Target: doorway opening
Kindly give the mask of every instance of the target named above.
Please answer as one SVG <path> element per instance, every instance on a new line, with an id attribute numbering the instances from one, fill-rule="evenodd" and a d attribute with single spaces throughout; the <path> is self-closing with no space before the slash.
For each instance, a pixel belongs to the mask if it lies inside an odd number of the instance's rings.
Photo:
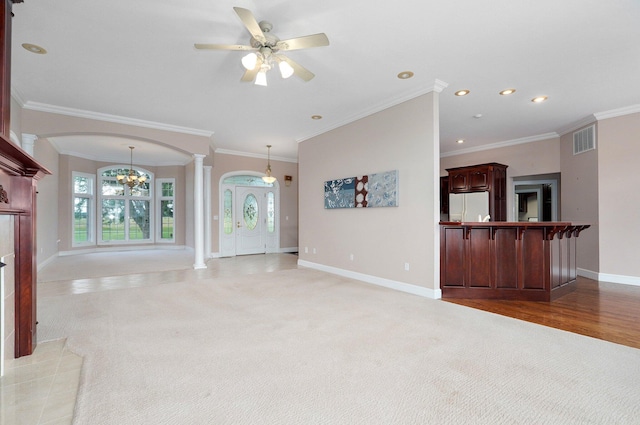
<path id="1" fill-rule="evenodd" d="M 280 199 L 278 182 L 267 183 L 262 180 L 262 173 L 250 171 L 238 171 L 224 174 L 220 180 L 220 195 L 219 210 L 220 224 L 219 235 L 220 257 L 227 257 L 241 255 L 260 254 L 278 252 L 280 243 L 280 224 L 279 211 Z"/>
<path id="2" fill-rule="evenodd" d="M 559 199 L 560 177 L 560 173 L 514 177 L 514 189 L 515 193 L 514 200 L 516 221 L 527 221 L 531 222 L 540 221 L 558 221 L 560 214 Z"/>

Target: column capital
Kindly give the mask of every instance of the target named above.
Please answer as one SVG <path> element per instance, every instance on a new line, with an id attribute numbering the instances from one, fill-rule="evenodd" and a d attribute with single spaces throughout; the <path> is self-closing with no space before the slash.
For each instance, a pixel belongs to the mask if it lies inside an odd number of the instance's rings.
<path id="1" fill-rule="evenodd" d="M 25 150 L 29 155 L 34 156 L 34 147 L 35 143 L 38 138 L 38 136 L 34 134 L 22 133 L 22 143 L 21 143 L 23 150 Z"/>

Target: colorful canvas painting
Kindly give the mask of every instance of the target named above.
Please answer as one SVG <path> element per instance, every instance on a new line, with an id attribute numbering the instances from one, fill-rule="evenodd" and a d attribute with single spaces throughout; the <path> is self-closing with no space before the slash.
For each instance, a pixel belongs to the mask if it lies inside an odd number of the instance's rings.
<path id="1" fill-rule="evenodd" d="M 393 207 L 398 206 L 398 170 L 386 172 L 332 180 L 324 182 L 324 209 L 351 208 Z"/>

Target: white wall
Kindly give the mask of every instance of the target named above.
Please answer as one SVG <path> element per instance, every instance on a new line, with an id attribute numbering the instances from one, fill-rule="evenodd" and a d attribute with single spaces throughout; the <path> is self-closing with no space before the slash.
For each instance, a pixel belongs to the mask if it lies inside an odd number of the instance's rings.
<path id="1" fill-rule="evenodd" d="M 598 150 L 589 151 L 573 156 L 573 132 L 562 135 L 560 144 L 561 152 L 561 177 L 562 221 L 590 223 L 591 227 L 580 234 L 577 249 L 577 265 L 581 274 L 599 271 L 599 253 L 602 249 L 599 245 L 599 236 L 600 232 L 598 210 Z"/>
<path id="2" fill-rule="evenodd" d="M 601 280 L 617 281 L 640 285 L 640 264 L 638 260 L 640 251 L 640 191 L 637 186 L 640 181 L 640 112 L 635 114 L 600 120 L 597 129 L 598 169 L 598 190 L 599 197 L 598 210 L 600 233 L 599 271 L 606 276 L 600 276 Z"/>
<path id="3" fill-rule="evenodd" d="M 509 221 L 517 221 L 517 209 L 515 205 L 513 178 L 517 177 L 535 175 L 556 173 L 560 172 L 560 138 L 551 139 L 480 151 L 443 157 L 440 160 L 440 176 L 447 176 L 446 169 L 485 163 L 495 162 L 507 165 L 507 216 Z"/>
<path id="4" fill-rule="evenodd" d="M 37 247 L 37 264 L 40 265 L 57 256 L 59 247 L 57 242 L 60 238 L 59 232 L 59 211 L 58 207 L 59 197 L 59 155 L 47 139 L 39 139 L 35 142 L 34 149 L 34 157 L 52 173 L 51 175 L 45 175 L 37 184 L 37 203 L 36 207 L 37 215 L 37 239 L 36 243 Z"/>
<path id="5" fill-rule="evenodd" d="M 3 304 L 2 309 L 3 318 L 2 347 L 0 354 L 2 361 L 2 365 L 7 360 L 14 358 L 15 337 L 15 265 L 14 242 L 14 218 L 10 215 L 0 215 L 0 258 L 6 265 L 2 272 L 4 276 L 3 289 L 0 300 Z"/>
<path id="6" fill-rule="evenodd" d="M 301 264 L 322 268 L 329 268 L 335 272 L 390 286 L 432 297 L 439 297 L 439 197 L 438 175 L 439 171 L 438 93 L 429 93 L 315 137 L 299 144 L 299 166 L 300 180 L 299 203 L 299 244 Z M 324 181 L 388 171 L 399 170 L 399 207 L 356 209 L 324 209 Z"/>

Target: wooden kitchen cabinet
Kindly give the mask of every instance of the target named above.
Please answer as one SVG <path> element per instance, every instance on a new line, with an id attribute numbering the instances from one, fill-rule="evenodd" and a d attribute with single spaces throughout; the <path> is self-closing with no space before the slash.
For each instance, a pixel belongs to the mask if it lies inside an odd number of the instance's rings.
<path id="1" fill-rule="evenodd" d="M 448 187 L 448 193 L 460 193 L 489 192 L 489 211 L 492 221 L 507 221 L 506 182 L 506 173 L 507 165 L 496 163 L 481 164 L 447 169 L 449 186 Z"/>

